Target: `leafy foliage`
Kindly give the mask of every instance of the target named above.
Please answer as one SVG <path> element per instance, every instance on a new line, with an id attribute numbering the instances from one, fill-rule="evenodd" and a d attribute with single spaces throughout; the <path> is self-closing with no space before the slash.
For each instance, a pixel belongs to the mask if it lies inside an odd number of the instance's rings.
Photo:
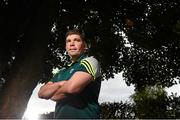
<path id="1" fill-rule="evenodd" d="M 133 103 L 125 102 L 104 102 L 100 104 L 101 108 L 100 119 L 126 119 L 145 118 L 149 118 L 147 119 L 154 118 L 163 118 L 178 119 L 180 114 L 180 109 L 177 107 L 180 105 L 179 100 L 180 100 L 177 96 L 172 94 L 172 95 L 168 97 L 164 97 L 166 98 L 166 101 L 163 100 L 165 102 L 164 105 L 166 106 L 164 110 L 162 112 L 162 109 L 160 105 L 162 105 L 162 100 L 163 99 L 159 100 L 159 96 L 161 99 L 162 97 L 165 92 L 161 89 L 163 91 L 158 92 L 157 87 L 154 91 L 151 86 L 146 89 L 150 90 L 147 95 L 141 93 L 140 92 L 141 96 L 135 96 L 140 98 L 136 98 L 136 102 L 138 101 L 137 99 L 139 99 L 139 101 L 138 105 L 143 105 L 140 107 L 144 107 L 143 108 L 141 115 L 140 114 L 137 108 L 141 106 L 137 106 Z M 47 113 L 39 115 L 40 117 L 40 119 L 53 119 L 54 115 L 54 112 L 49 112 L 51 113 Z M 153 92 L 151 95 L 150 91 Z M 145 104 L 147 105 L 143 106 Z M 158 110 L 160 109 L 161 111 Z M 148 100 L 147 98 L 148 96 Z"/>
<path id="2" fill-rule="evenodd" d="M 170 117 L 170 118 L 174 118 L 179 119 L 180 117 L 180 96 L 177 96 L 177 94 L 170 94 L 172 95 L 168 96 L 168 104 L 167 105 L 168 113 Z"/>
<path id="3" fill-rule="evenodd" d="M 179 77 L 180 68 L 179 70 L 179 60 L 177 55 L 173 57 L 171 55 L 173 54 L 171 50 L 164 46 L 161 49 L 157 50 L 147 50 L 140 48 L 130 48 L 132 49 L 130 53 L 129 52 L 129 57 L 126 65 L 127 69 L 125 69 L 123 75 L 125 79 L 127 84 L 134 84 L 137 90 L 139 89 L 143 89 L 148 85 L 152 85 L 152 86 L 156 84 L 162 85 L 164 87 L 169 87 L 176 83 L 177 82 L 173 79 Z"/>
<path id="4" fill-rule="evenodd" d="M 179 78 L 179 69 L 180 71 L 179 62 L 180 36 L 178 27 L 180 18 L 178 14 L 179 14 L 180 10 L 180 5 L 179 1 L 152 1 L 146 0 L 148 1 L 142 1 L 136 2 L 142 10 L 137 12 L 139 13 L 135 16 L 129 20 L 133 26 L 125 31 L 127 31 L 128 41 L 132 42 L 132 46 L 127 53 L 128 55 L 125 65 L 124 73 L 123 75 L 127 84 L 134 84 L 137 90 L 144 89 L 148 85 L 152 85 L 159 84 L 165 87 L 165 86 L 169 87 L 176 83 L 173 78 Z"/>
<path id="5" fill-rule="evenodd" d="M 41 114 L 39 115 L 39 119 L 53 119 L 54 117 L 54 112 L 49 112 L 51 113 L 47 113 Z"/>
<path id="6" fill-rule="evenodd" d="M 100 118 L 105 119 L 134 119 L 135 117 L 134 107 L 131 103 L 125 102 L 123 104 L 122 100 L 121 102 L 112 102 L 114 103 L 109 102 L 105 103 L 107 102 L 101 104 L 101 114 Z"/>
<path id="7" fill-rule="evenodd" d="M 141 119 L 151 119 L 155 118 L 158 119 L 167 118 L 169 117 L 167 113 L 167 110 L 168 112 L 166 105 L 167 107 L 167 101 L 166 94 L 167 94 L 161 86 L 156 85 L 154 86 L 148 86 L 143 90 L 139 91 L 132 95 L 132 97 L 134 101 L 136 112 L 135 112 L 137 117 Z"/>

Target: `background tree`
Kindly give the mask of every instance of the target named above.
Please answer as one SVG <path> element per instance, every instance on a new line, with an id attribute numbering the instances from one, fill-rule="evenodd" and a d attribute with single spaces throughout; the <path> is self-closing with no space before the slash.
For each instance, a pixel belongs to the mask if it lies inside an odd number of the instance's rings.
<path id="1" fill-rule="evenodd" d="M 126 102 L 123 103 L 122 101 L 120 102 L 111 102 L 113 103 L 107 102 L 101 103 L 101 111 L 100 118 L 105 119 L 134 119 L 135 117 L 135 113 L 134 109 L 135 111 L 133 104 Z"/>
<path id="2" fill-rule="evenodd" d="M 167 105 L 168 113 L 170 116 L 170 118 L 174 118 L 179 119 L 180 117 L 180 96 L 177 96 L 177 94 L 170 94 L 172 95 L 168 96 L 168 104 Z"/>
<path id="3" fill-rule="evenodd" d="M 54 117 L 54 112 L 49 112 L 51 113 L 47 113 L 41 114 L 39 115 L 39 119 L 53 119 Z"/>
<path id="4" fill-rule="evenodd" d="M 153 1 L 146 1 L 140 2 L 141 9 L 145 8 L 140 16 L 135 16 L 132 20 L 134 24 L 132 28 L 127 30 L 127 35 L 130 42 L 132 41 L 132 45 L 129 51 L 126 66 L 127 67 L 124 71 L 124 77 L 128 85 L 129 84 L 134 84 L 137 89 L 141 89 L 147 85 L 151 85 L 160 84 L 165 87 L 165 86 L 169 87 L 173 85 L 175 82 L 174 78 L 179 78 L 179 51 L 180 43 L 179 45 L 180 34 L 178 33 L 179 19 L 178 15 L 180 11 L 180 6 L 179 1 L 157 1 L 151 2 Z"/>
<path id="5" fill-rule="evenodd" d="M 132 95 L 132 97 L 134 101 L 135 110 L 136 118 L 145 119 L 163 119 L 172 118 L 172 116 L 168 114 L 168 108 L 167 110 L 168 103 L 167 94 L 164 89 L 160 86 L 158 85 L 154 85 L 156 86 L 146 86 L 144 90 L 138 91 Z"/>
<path id="6" fill-rule="evenodd" d="M 52 1 L 54 2 L 48 0 L 35 2 L 36 1 L 25 1 L 22 0 L 18 1 L 4 1 L 4 6 L 1 6 L 2 11 L 3 15 L 1 21 L 2 27 L 1 31 L 2 42 L 1 40 L 3 46 L 0 48 L 3 49 L 1 56 L 1 61 L 0 65 L 4 67 L 1 68 L 1 80 L 4 80 L 5 82 L 1 91 L 0 108 L 0 118 L 21 118 L 26 108 L 27 103 L 32 93 L 32 91 L 42 77 L 43 56 L 45 52 L 47 44 L 47 41 L 50 37 L 50 32 L 49 32 L 51 28 L 52 22 L 57 12 L 56 8 L 57 8 L 57 1 Z"/>
<path id="7" fill-rule="evenodd" d="M 131 29 L 127 29 L 128 40 L 132 43 L 130 48 L 129 53 L 128 59 L 126 65 L 127 69 L 125 69 L 123 75 L 127 84 L 134 84 L 136 93 L 135 94 L 134 100 L 136 108 L 136 114 L 138 118 L 178 118 L 178 116 L 173 116 L 167 113 L 169 110 L 166 108 L 168 104 L 167 101 L 168 98 L 165 94 L 157 99 L 153 101 L 150 97 L 145 98 L 146 93 L 145 92 L 148 86 L 152 86 L 161 85 L 163 90 L 165 87 L 169 87 L 177 83 L 177 78 L 179 81 L 179 69 L 180 71 L 179 62 L 179 46 L 180 48 L 179 40 L 180 36 L 179 31 L 179 19 L 180 19 L 177 15 L 180 11 L 180 6 L 179 1 L 146 1 L 146 3 L 141 1 L 141 6 L 146 6 L 141 15 L 136 17 L 132 18 L 130 22 L 133 23 L 133 27 Z M 151 96 L 154 93 L 150 92 Z M 152 104 L 158 104 L 153 106 Z M 164 110 L 160 109 L 164 107 Z"/>

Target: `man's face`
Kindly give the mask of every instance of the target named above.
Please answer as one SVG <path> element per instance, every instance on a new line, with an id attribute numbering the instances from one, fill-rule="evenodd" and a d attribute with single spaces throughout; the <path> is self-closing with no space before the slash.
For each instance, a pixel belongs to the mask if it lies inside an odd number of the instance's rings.
<path id="1" fill-rule="evenodd" d="M 81 53 L 85 51 L 85 43 L 80 37 L 80 35 L 76 34 L 70 34 L 72 35 L 68 35 L 66 38 L 66 50 L 69 56 L 76 59 Z"/>

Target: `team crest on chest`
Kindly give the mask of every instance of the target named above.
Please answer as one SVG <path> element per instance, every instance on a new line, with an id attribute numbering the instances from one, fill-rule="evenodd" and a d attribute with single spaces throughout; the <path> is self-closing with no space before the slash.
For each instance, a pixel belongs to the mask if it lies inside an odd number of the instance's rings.
<path id="1" fill-rule="evenodd" d="M 73 68 L 72 68 L 69 73 L 72 74 L 74 70 Z"/>

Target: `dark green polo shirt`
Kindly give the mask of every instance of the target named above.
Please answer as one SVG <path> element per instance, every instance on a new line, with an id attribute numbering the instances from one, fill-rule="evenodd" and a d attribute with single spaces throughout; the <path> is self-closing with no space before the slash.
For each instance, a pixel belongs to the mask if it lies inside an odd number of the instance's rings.
<path id="1" fill-rule="evenodd" d="M 55 114 L 55 118 L 99 118 L 100 110 L 100 108 L 98 102 L 99 93 L 101 84 L 101 80 L 100 78 L 101 76 L 100 71 L 100 67 L 98 61 L 93 57 L 88 57 L 87 55 L 83 54 L 75 61 L 75 62 L 70 65 L 63 68 L 56 74 L 54 76 L 51 81 L 54 82 L 62 81 L 65 80 L 69 80 L 74 73 L 78 71 L 81 71 L 86 72 L 92 75 L 94 79 L 83 89 L 83 91 L 78 94 L 73 94 L 69 95 L 65 98 L 64 99 L 59 101 L 56 103 Z"/>

